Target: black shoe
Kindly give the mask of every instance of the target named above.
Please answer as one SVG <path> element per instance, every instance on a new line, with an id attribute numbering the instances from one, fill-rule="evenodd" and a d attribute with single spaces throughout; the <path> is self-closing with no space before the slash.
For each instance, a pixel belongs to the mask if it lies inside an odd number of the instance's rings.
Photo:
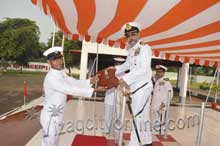
<path id="1" fill-rule="evenodd" d="M 150 144 L 146 144 L 142 146 L 153 146 L 152 143 Z"/>

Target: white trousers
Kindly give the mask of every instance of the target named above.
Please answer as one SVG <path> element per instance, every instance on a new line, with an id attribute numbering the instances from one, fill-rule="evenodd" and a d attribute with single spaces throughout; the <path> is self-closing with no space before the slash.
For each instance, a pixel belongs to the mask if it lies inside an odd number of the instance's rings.
<path id="1" fill-rule="evenodd" d="M 132 97 L 132 101 L 131 105 L 133 112 L 134 115 L 136 115 L 144 106 L 148 98 L 150 98 L 149 99 L 143 110 L 135 119 L 138 131 L 142 145 L 149 144 L 153 143 L 152 142 L 152 137 L 150 123 L 150 107 L 151 95 L 152 87 L 146 87 L 148 86 L 144 87 L 140 90 L 135 93 Z M 139 146 L 139 144 L 136 133 L 133 125 L 132 128 L 130 139 L 128 146 Z"/>
<path id="2" fill-rule="evenodd" d="M 166 118 L 166 113 L 168 113 L 164 110 L 165 111 L 159 111 L 159 107 L 158 109 L 153 109 L 152 112 L 152 128 L 153 134 L 159 134 L 164 135 L 165 133 L 166 128 L 165 124 L 166 120 L 165 122 Z"/>
<path id="3" fill-rule="evenodd" d="M 118 119 L 119 121 L 120 119 L 120 109 L 119 104 L 113 105 L 105 104 L 104 107 L 105 108 L 104 115 L 104 131 L 105 133 L 109 133 L 109 134 L 113 132 L 115 132 L 116 128 L 115 129 L 115 125 Z"/>
<path id="4" fill-rule="evenodd" d="M 42 146 L 58 146 L 59 140 L 59 133 L 61 129 L 63 122 L 63 118 L 62 117 L 64 116 L 58 117 L 52 117 L 51 118 L 50 113 L 47 112 L 42 110 L 40 118 L 40 122 L 42 127 L 42 136 L 43 134 L 42 141 Z"/>

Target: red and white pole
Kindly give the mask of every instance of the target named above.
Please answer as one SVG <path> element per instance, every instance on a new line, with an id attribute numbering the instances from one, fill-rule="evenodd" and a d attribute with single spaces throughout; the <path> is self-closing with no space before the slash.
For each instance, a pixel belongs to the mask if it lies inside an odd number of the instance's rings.
<path id="1" fill-rule="evenodd" d="M 26 105 L 26 101 L 27 93 L 27 85 L 25 80 L 24 83 L 24 107 Z"/>

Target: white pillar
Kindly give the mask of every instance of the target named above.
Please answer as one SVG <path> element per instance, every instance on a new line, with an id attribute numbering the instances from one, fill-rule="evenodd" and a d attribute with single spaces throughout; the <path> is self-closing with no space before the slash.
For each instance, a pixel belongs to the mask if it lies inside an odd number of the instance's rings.
<path id="1" fill-rule="evenodd" d="M 181 72 L 182 74 L 181 69 L 180 67 L 178 70 L 178 72 L 177 85 L 179 86 L 177 86 L 180 90 L 180 81 L 182 76 Z"/>
<path id="2" fill-rule="evenodd" d="M 185 103 L 186 99 L 187 89 L 188 77 L 189 67 L 189 63 L 183 63 L 181 69 L 180 67 L 180 72 L 181 72 L 179 77 L 180 83 L 180 94 L 179 92 L 180 99 L 180 103 Z"/>
<path id="3" fill-rule="evenodd" d="M 84 42 L 83 42 L 81 54 L 80 69 L 80 79 L 86 79 L 87 71 L 88 57 L 88 51 L 86 46 L 85 48 Z"/>

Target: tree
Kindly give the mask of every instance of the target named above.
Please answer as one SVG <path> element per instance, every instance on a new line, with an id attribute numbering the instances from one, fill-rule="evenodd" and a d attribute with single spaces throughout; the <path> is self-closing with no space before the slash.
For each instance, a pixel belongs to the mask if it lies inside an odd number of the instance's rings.
<path id="1" fill-rule="evenodd" d="M 0 57 L 3 62 L 12 61 L 14 61 L 20 65 L 26 65 L 30 60 L 38 55 L 39 42 L 39 38 L 40 32 L 39 28 L 34 21 L 28 19 L 14 18 L 6 18 L 5 20 L 0 22 Z"/>
<path id="2" fill-rule="evenodd" d="M 82 42 L 81 41 L 77 41 L 67 40 L 65 37 L 64 46 L 64 55 L 66 67 L 69 68 L 74 66 L 78 66 L 80 62 L 80 55 L 75 55 L 70 53 L 70 50 L 81 50 L 82 46 Z M 59 32 L 56 32 L 55 37 L 54 46 L 60 46 L 62 45 L 62 41 L 63 33 L 61 31 L 57 31 Z M 49 49 L 52 45 L 52 35 L 51 37 L 48 41 L 48 47 Z"/>

